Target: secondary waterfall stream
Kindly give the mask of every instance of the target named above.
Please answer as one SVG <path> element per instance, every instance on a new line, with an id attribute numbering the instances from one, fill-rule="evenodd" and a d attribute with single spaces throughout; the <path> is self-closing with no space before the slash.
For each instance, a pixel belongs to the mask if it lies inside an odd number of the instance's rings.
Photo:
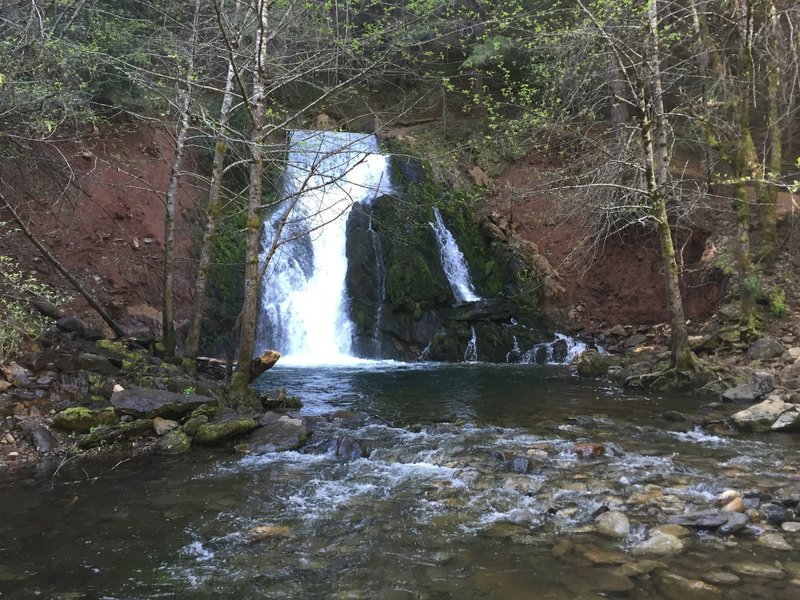
<path id="1" fill-rule="evenodd" d="M 457 302 L 473 302 L 481 299 L 476 293 L 472 283 L 464 256 L 452 234 L 445 226 L 438 208 L 434 207 L 434 221 L 429 224 L 435 232 L 443 268 Z"/>
<path id="2" fill-rule="evenodd" d="M 350 361 L 352 326 L 348 316 L 345 289 L 346 270 L 345 241 L 346 215 L 356 202 L 369 202 L 377 196 L 391 192 L 387 157 L 379 154 L 375 135 L 297 130 L 289 134 L 288 164 L 284 179 L 284 198 L 264 226 L 262 242 L 262 261 L 273 251 L 262 287 L 258 350 L 274 347 L 295 361 L 313 364 Z"/>

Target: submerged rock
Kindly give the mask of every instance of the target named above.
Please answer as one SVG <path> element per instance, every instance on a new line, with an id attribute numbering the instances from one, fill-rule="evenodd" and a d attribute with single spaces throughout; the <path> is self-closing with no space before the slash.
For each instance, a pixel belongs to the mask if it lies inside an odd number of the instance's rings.
<path id="1" fill-rule="evenodd" d="M 655 572 L 654 581 L 657 589 L 662 596 L 661 597 L 673 600 L 714 600 L 723 598 L 723 593 L 721 589 L 711 584 L 698 580 L 692 580 L 664 570 L 659 570 Z"/>

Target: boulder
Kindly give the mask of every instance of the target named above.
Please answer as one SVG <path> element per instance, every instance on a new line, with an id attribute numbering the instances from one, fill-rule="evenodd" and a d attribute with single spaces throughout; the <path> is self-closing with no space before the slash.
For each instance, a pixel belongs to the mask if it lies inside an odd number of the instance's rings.
<path id="1" fill-rule="evenodd" d="M 151 418 L 164 415 L 180 415 L 204 404 L 214 402 L 211 398 L 199 395 L 174 393 L 162 390 L 132 387 L 113 394 L 111 398 L 111 404 L 121 412 L 139 417 L 146 417 Z"/>
<path id="2" fill-rule="evenodd" d="M 44 425 L 35 421 L 25 420 L 21 420 L 17 426 L 21 433 L 38 452 L 44 454 L 51 452 L 57 447 L 58 441 L 50 430 Z"/>
<path id="3" fill-rule="evenodd" d="M 87 408 L 78 406 L 68 408 L 56 414 L 53 419 L 53 426 L 64 431 L 83 433 L 87 432 L 93 427 L 97 426 L 99 423 L 95 412 Z"/>
<path id="4" fill-rule="evenodd" d="M 88 353 L 81 353 L 78 357 L 78 361 L 77 365 L 79 369 L 106 375 L 113 375 L 118 373 L 119 369 L 113 365 L 108 358 L 96 354 Z"/>
<path id="5" fill-rule="evenodd" d="M 156 452 L 160 454 L 171 455 L 181 454 L 186 452 L 190 449 L 191 441 L 188 435 L 179 429 L 173 429 L 158 440 L 154 448 Z"/>
<path id="6" fill-rule="evenodd" d="M 251 432 L 259 427 L 259 423 L 250 417 L 229 416 L 219 420 L 205 423 L 198 426 L 193 436 L 193 442 L 203 445 L 214 445 L 221 444 L 235 438 L 243 436 Z"/>
<path id="7" fill-rule="evenodd" d="M 784 346 L 778 341 L 769 337 L 764 337 L 754 342 L 748 350 L 746 355 L 749 360 L 767 360 L 777 358 L 783 354 L 785 350 Z"/>
<path id="8" fill-rule="evenodd" d="M 741 431 L 748 432 L 764 432 L 769 431 L 771 427 L 784 413 L 791 412 L 796 412 L 799 407 L 793 404 L 787 403 L 777 398 L 770 398 L 736 413 L 731 416 L 731 420 L 736 427 Z"/>
<path id="9" fill-rule="evenodd" d="M 300 418 L 294 418 L 287 415 L 279 416 L 275 413 L 268 413 L 261 420 L 262 427 L 252 433 L 248 440 L 250 452 L 280 452 L 298 449 L 306 443 L 310 434 L 310 429 L 305 421 Z"/>
<path id="10" fill-rule="evenodd" d="M 578 357 L 576 366 L 578 374 L 583 377 L 599 377 L 605 375 L 608 371 L 610 364 L 609 358 L 594 349 L 589 349 L 584 352 Z"/>
<path id="11" fill-rule="evenodd" d="M 723 393 L 722 397 L 724 401 L 733 402 L 752 402 L 761 398 L 774 389 L 774 375 L 767 371 L 758 371 L 753 373 L 748 382 L 739 385 Z"/>
<path id="12" fill-rule="evenodd" d="M 626 340 L 624 346 L 629 349 L 640 345 L 644 343 L 648 340 L 647 336 L 643 334 L 634 334 Z"/>
<path id="13" fill-rule="evenodd" d="M 608 537 L 615 538 L 626 538 L 630 532 L 630 523 L 628 518 L 624 513 L 617 511 L 607 511 L 598 516 L 596 520 L 596 528 L 599 533 Z"/>

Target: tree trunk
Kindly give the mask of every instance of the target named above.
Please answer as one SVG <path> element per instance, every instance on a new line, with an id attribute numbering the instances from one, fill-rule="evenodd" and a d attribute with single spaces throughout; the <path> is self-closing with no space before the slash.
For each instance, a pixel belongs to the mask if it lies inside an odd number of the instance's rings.
<path id="1" fill-rule="evenodd" d="M 753 43 L 753 21 L 752 6 L 749 0 L 741 0 L 738 18 L 740 45 L 739 52 L 740 88 L 737 97 L 737 111 L 739 135 L 738 149 L 736 156 L 735 174 L 737 182 L 737 193 L 734 199 L 734 207 L 737 219 L 736 252 L 740 283 L 740 327 L 746 335 L 755 329 L 755 295 L 757 284 L 752 263 L 750 247 L 750 202 L 747 182 L 752 179 L 761 180 L 760 166 L 758 162 L 750 124 L 751 90 L 754 66 L 752 57 Z"/>
<path id="2" fill-rule="evenodd" d="M 175 355 L 176 340 L 174 324 L 174 281 L 175 259 L 175 212 L 182 165 L 190 123 L 190 113 L 192 98 L 192 81 L 194 74 L 194 57 L 197 45 L 198 25 L 200 0 L 195 0 L 192 39 L 184 89 L 180 101 L 180 120 L 176 139 L 175 154 L 171 169 L 170 177 L 165 199 L 165 240 L 162 308 L 162 335 L 166 356 Z"/>
<path id="3" fill-rule="evenodd" d="M 250 380 L 250 372 L 254 353 L 259 285 L 259 254 L 260 244 L 263 164 L 263 148 L 266 132 L 266 64 L 267 60 L 268 0 L 258 0 L 256 7 L 258 26 L 256 31 L 253 91 L 250 107 L 252 126 L 250 145 L 251 158 L 246 235 L 245 279 L 240 338 L 238 368 L 232 379 L 232 388 L 234 395 L 241 399 L 245 398 Z"/>
<path id="4" fill-rule="evenodd" d="M 699 361 L 688 345 L 688 334 L 680 289 L 679 272 L 666 205 L 669 161 L 667 137 L 668 133 L 663 98 L 658 26 L 658 5 L 656 0 L 651 0 L 648 9 L 648 42 L 646 46 L 647 79 L 641 87 L 641 133 L 647 164 L 646 171 L 647 189 L 652 212 L 656 220 L 665 274 L 668 311 L 671 331 L 671 349 L 673 366 L 677 372 L 696 371 Z M 652 112 L 652 123 L 648 115 Z"/>
<path id="5" fill-rule="evenodd" d="M 782 147 L 780 119 L 780 71 L 778 61 L 780 28 L 775 0 L 771 0 L 769 6 L 769 24 L 768 33 L 769 39 L 767 56 L 768 86 L 768 113 L 767 118 L 768 150 L 768 171 L 759 188 L 759 201 L 761 217 L 761 242 L 758 255 L 767 260 L 774 259 L 777 248 L 777 195 L 782 163 Z"/>
<path id="6" fill-rule="evenodd" d="M 227 144 L 225 138 L 233 100 L 234 66 L 229 62 L 219 119 L 217 140 L 215 146 L 204 234 L 197 266 L 193 294 L 192 316 L 184 350 L 184 356 L 193 359 L 197 354 L 202 325 L 203 314 L 205 309 L 207 285 L 211 266 L 215 236 L 223 205 L 221 193 Z M 237 15 L 240 4 L 237 3 Z"/>

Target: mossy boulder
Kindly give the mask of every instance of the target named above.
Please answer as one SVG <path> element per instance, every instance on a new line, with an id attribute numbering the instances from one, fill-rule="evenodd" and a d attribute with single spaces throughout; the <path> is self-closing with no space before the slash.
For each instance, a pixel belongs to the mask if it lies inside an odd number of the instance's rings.
<path id="1" fill-rule="evenodd" d="M 194 432 L 193 437 L 193 442 L 203 445 L 217 445 L 242 436 L 246 435 L 259 427 L 259 423 L 253 419 L 248 417 L 231 416 L 217 421 L 209 422 L 199 425 Z"/>
<path id="2" fill-rule="evenodd" d="M 154 449 L 158 454 L 173 455 L 181 454 L 189 451 L 191 444 L 191 439 L 185 432 L 180 429 L 175 429 L 162 436 L 156 444 Z"/>
<path id="3" fill-rule="evenodd" d="M 53 420 L 53 427 L 64 431 L 80 433 L 88 432 L 91 428 L 97 426 L 99 422 L 95 412 L 85 407 L 70 407 L 56 414 Z"/>
<path id="4" fill-rule="evenodd" d="M 602 354 L 594 349 L 588 349 L 579 356 L 576 365 L 578 374 L 583 377 L 600 377 L 607 374 L 608 370 L 612 363 L 607 356 Z"/>

